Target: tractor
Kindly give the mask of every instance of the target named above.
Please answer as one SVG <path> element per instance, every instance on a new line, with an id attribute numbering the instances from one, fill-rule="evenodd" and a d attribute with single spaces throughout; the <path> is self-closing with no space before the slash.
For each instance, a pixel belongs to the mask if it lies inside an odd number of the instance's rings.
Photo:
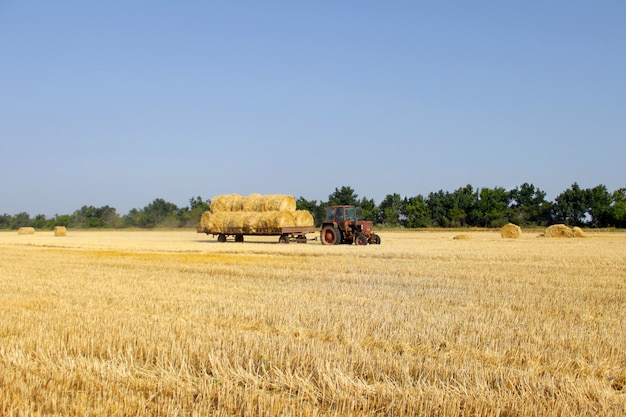
<path id="1" fill-rule="evenodd" d="M 345 244 L 367 245 L 368 243 L 375 244 L 380 244 L 381 240 L 379 236 L 372 231 L 372 221 L 359 220 L 362 216 L 361 208 L 348 205 L 339 205 L 326 207 L 326 216 L 324 221 L 322 222 L 320 235 L 322 244 L 326 245 Z"/>

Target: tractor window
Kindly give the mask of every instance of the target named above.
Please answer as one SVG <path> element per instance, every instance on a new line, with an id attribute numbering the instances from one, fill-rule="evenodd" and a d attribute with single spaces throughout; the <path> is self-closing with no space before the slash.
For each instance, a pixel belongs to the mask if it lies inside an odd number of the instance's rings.
<path id="1" fill-rule="evenodd" d="M 351 208 L 346 208 L 346 220 L 355 220 L 355 208 Z"/>
<path id="2" fill-rule="evenodd" d="M 330 221 L 334 221 L 335 219 L 335 209 L 333 208 L 327 208 L 326 216 L 326 220 Z"/>
<path id="3" fill-rule="evenodd" d="M 337 208 L 336 209 L 335 219 L 337 222 L 341 222 L 345 220 L 344 212 L 344 208 L 343 207 L 339 207 Z"/>

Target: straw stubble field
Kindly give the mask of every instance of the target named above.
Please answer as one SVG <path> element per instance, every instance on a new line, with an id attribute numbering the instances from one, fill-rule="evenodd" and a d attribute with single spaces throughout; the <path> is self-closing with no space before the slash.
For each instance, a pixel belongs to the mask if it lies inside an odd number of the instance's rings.
<path id="1" fill-rule="evenodd" d="M 249 243 L 220 242 L 189 231 L 138 232 L 130 231 L 92 232 L 71 230 L 61 238 L 40 231 L 33 235 L 0 234 L 0 414 L 7 416 L 239 415 L 361 416 L 366 415 L 497 416 L 626 415 L 626 233 L 597 233 L 586 239 L 538 239 L 526 232 L 520 239 L 502 239 L 499 232 L 469 232 L 469 239 L 455 240 L 450 232 L 382 232 L 382 246 L 323 246 L 319 243 L 279 245 L 274 238 L 247 239 Z"/>

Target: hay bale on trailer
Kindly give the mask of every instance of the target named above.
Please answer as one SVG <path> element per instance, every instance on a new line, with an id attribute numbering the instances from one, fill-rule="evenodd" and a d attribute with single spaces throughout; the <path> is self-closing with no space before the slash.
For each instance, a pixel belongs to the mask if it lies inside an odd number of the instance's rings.
<path id="1" fill-rule="evenodd" d="M 295 220 L 295 226 L 299 227 L 304 226 L 314 226 L 314 219 L 310 212 L 307 210 L 298 210 L 293 212 L 294 222 Z"/>
<path id="2" fill-rule="evenodd" d="M 569 227 L 563 224 L 556 224 L 547 228 L 544 233 L 544 237 L 549 238 L 573 238 L 574 234 L 573 230 Z"/>
<path id="3" fill-rule="evenodd" d="M 54 236 L 57 237 L 64 237 L 67 235 L 67 231 L 65 226 L 55 226 L 53 232 L 54 230 Z"/>
<path id="4" fill-rule="evenodd" d="M 501 237 L 504 238 L 518 238 L 520 237 L 522 233 L 522 229 L 517 225 L 512 223 L 509 223 L 502 227 L 501 232 Z"/>
<path id="5" fill-rule="evenodd" d="M 35 233 L 35 229 L 32 227 L 19 227 L 17 231 L 18 235 L 30 235 Z"/>

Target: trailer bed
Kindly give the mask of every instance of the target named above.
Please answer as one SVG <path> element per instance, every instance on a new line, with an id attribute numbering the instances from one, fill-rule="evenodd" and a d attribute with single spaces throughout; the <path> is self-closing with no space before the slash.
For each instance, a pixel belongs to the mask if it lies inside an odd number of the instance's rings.
<path id="1" fill-rule="evenodd" d="M 269 228 L 258 228 L 253 232 L 247 232 L 242 229 L 234 228 L 223 228 L 220 230 L 214 230 L 204 227 L 198 227 L 197 232 L 209 235 L 217 236 L 218 241 L 222 242 L 226 242 L 228 237 L 232 236 L 236 242 L 244 242 L 244 236 L 279 236 L 279 243 L 289 243 L 293 241 L 300 243 L 305 243 L 309 240 L 317 240 L 317 238 L 313 239 L 307 239 L 306 234 L 318 232 L 314 226 L 291 226 L 293 227 Z"/>

